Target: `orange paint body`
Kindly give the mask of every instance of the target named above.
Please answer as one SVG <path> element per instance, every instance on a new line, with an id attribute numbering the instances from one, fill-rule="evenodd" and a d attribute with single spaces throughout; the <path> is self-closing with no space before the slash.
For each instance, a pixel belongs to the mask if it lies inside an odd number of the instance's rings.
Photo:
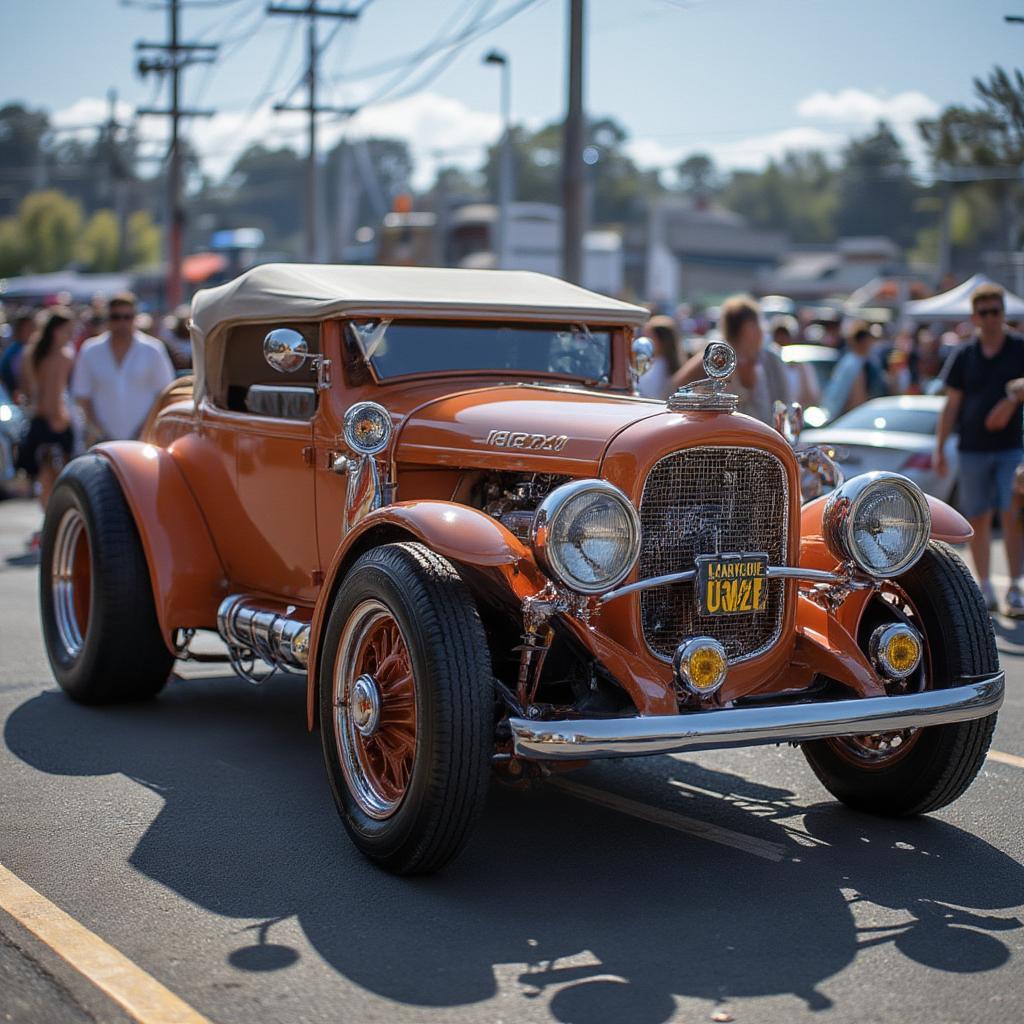
<path id="1" fill-rule="evenodd" d="M 509 382 L 510 374 L 440 374 L 380 383 L 362 368 L 353 368 L 339 320 L 325 320 L 319 334 L 322 354 L 332 363 L 332 384 L 320 392 L 313 420 L 291 421 L 220 408 L 205 395 L 195 403 L 181 386 L 167 394 L 143 434 L 148 443 L 120 442 L 97 448 L 116 471 L 136 520 L 151 572 L 160 624 L 170 647 L 176 628 L 216 628 L 217 605 L 228 594 L 244 592 L 296 611 L 311 622 L 307 712 L 312 725 L 322 637 L 336 593 L 350 564 L 368 547 L 401 539 L 418 540 L 466 570 L 475 582 L 505 596 L 513 631 L 522 632 L 521 603 L 547 583 L 528 545 L 496 519 L 466 503 L 467 487 L 487 472 L 602 478 L 616 485 L 638 506 L 648 471 L 661 457 L 691 446 L 748 447 L 773 454 L 783 465 L 789 488 L 787 559 L 789 564 L 831 570 L 838 565 L 821 538 L 822 499 L 801 508 L 798 466 L 785 440 L 773 430 L 744 416 L 700 412 L 677 414 L 628 394 L 629 332 L 615 328 L 609 387 L 588 391 L 561 383 Z M 765 652 L 733 666 L 715 700 L 721 705 L 752 694 L 782 693 L 806 687 L 820 673 L 839 680 L 867 697 L 883 690 L 855 639 L 866 597 L 855 592 L 834 615 L 801 594 L 797 580 L 787 580 L 780 638 Z M 612 674 L 641 714 L 674 714 L 678 709 L 671 666 L 648 647 L 641 628 L 639 595 L 633 594 L 593 609 L 588 621 L 563 616 L 568 631 Z M 382 478 L 395 484 L 393 500 L 346 529 L 347 476 L 333 471 L 337 457 L 353 457 L 342 439 L 345 411 L 361 399 L 379 402 L 391 413 L 394 430 L 390 446 L 377 459 Z M 971 528 L 953 509 L 931 499 L 934 536 L 956 542 L 967 538 Z"/>

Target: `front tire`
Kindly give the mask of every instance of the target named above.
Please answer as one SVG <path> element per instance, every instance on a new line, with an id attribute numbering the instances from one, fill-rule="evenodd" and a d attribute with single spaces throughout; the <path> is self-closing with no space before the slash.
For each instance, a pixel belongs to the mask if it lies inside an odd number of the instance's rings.
<path id="1" fill-rule="evenodd" d="M 86 705 L 148 699 L 156 695 L 167 682 L 174 660 L 163 639 L 157 619 L 148 567 L 134 519 L 110 464 L 98 455 L 85 455 L 69 463 L 59 477 L 48 502 L 41 539 L 40 610 L 46 650 L 56 681 L 71 698 Z"/>
<path id="2" fill-rule="evenodd" d="M 858 810 L 885 816 L 909 816 L 932 812 L 956 800 L 969 786 L 984 763 L 997 718 L 996 713 L 985 718 L 906 731 L 902 734 L 822 740 L 802 744 L 803 753 L 820 781 L 837 799 Z M 897 581 L 924 636 L 927 650 L 924 669 L 926 687 L 934 689 L 954 687 L 962 677 L 988 674 L 998 670 L 998 658 L 991 621 L 980 592 L 965 564 L 948 544 L 932 541 L 917 564 Z M 874 614 L 885 614 L 884 606 L 874 608 Z M 869 605 L 865 617 L 873 613 Z"/>
<path id="3" fill-rule="evenodd" d="M 416 542 L 381 546 L 362 555 L 348 572 L 335 600 L 326 630 L 318 679 L 321 737 L 329 781 L 338 811 L 352 840 L 362 853 L 388 870 L 404 875 L 436 871 L 462 851 L 485 802 L 493 743 L 493 700 L 490 658 L 484 631 L 471 595 L 450 562 Z"/>

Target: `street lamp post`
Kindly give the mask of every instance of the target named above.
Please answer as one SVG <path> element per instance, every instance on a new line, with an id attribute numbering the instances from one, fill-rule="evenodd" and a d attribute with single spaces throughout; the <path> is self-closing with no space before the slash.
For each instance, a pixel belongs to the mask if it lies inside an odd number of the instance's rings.
<path id="1" fill-rule="evenodd" d="M 507 269 L 510 261 L 510 210 L 512 198 L 512 151 L 510 93 L 510 63 L 507 55 L 497 50 L 490 50 L 483 59 L 484 64 L 496 65 L 501 68 L 501 92 L 500 101 L 503 132 L 499 156 L 497 265 L 502 269 Z"/>

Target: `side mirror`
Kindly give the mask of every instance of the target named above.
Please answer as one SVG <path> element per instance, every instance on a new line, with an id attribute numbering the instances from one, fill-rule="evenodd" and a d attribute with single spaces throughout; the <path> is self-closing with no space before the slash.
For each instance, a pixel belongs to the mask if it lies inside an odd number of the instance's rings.
<path id="1" fill-rule="evenodd" d="M 263 344 L 263 352 L 265 360 L 275 372 L 292 373 L 298 370 L 309 357 L 309 350 L 307 341 L 298 331 L 286 328 L 279 328 L 272 331 L 265 336 Z"/>
<path id="2" fill-rule="evenodd" d="M 638 377 L 643 375 L 649 367 L 654 355 L 654 349 L 652 341 L 645 337 L 638 337 L 632 343 L 631 349 L 634 361 L 636 374 Z"/>

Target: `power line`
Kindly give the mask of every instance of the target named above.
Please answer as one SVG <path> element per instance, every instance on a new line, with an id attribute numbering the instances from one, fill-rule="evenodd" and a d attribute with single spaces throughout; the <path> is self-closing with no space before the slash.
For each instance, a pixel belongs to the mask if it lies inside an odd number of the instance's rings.
<path id="1" fill-rule="evenodd" d="M 163 43 L 137 42 L 136 49 L 142 53 L 153 52 L 161 55 L 154 58 L 141 57 L 137 65 L 141 74 L 155 73 L 170 78 L 170 101 L 167 109 L 142 108 L 135 111 L 138 116 L 168 117 L 172 126 L 168 159 L 167 186 L 168 191 L 166 303 L 172 308 L 180 304 L 182 296 L 181 264 L 182 260 L 182 239 L 185 221 L 181 192 L 181 150 L 180 123 L 183 118 L 212 116 L 213 112 L 194 108 L 183 108 L 181 104 L 181 76 L 186 67 L 212 62 L 219 48 L 215 44 L 181 42 L 179 38 L 179 19 L 182 0 L 168 0 L 166 7 L 168 14 L 168 41 Z"/>
<path id="2" fill-rule="evenodd" d="M 306 7 L 293 7 L 268 5 L 266 14 L 305 18 L 307 22 L 307 66 L 306 70 L 307 104 L 290 104 L 291 91 L 285 101 L 274 105 L 275 112 L 302 111 L 308 114 L 308 141 L 305 210 L 307 260 L 315 263 L 317 256 L 317 148 L 316 139 L 317 117 L 320 113 L 329 112 L 343 114 L 352 113 L 347 109 L 318 104 L 317 94 L 318 78 L 318 64 L 322 49 L 317 40 L 317 25 L 320 18 L 337 18 L 338 26 L 328 39 L 332 39 L 342 22 L 356 20 L 365 5 L 355 10 L 318 7 L 315 0 L 308 0 Z"/>

